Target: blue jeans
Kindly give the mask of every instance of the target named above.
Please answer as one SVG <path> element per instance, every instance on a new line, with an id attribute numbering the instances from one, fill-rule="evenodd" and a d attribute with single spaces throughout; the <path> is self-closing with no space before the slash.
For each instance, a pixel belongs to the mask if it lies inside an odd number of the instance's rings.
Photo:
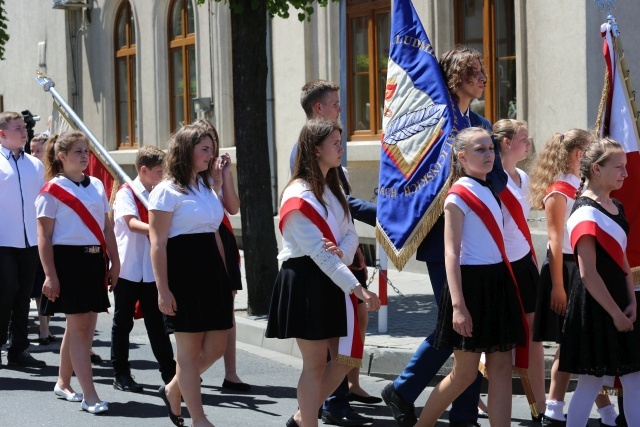
<path id="1" fill-rule="evenodd" d="M 413 403 L 428 385 L 452 353 L 453 349 L 438 349 L 434 347 L 434 341 L 435 331 L 424 340 L 400 375 L 394 382 L 394 386 L 398 394 L 407 402 Z M 453 402 L 449 417 L 449 422 L 476 422 L 478 417 L 477 405 L 479 398 L 482 381 L 482 376 L 479 372 L 476 380 Z M 426 262 L 436 302 L 439 302 L 441 294 L 446 278 L 446 274 L 444 262 Z"/>

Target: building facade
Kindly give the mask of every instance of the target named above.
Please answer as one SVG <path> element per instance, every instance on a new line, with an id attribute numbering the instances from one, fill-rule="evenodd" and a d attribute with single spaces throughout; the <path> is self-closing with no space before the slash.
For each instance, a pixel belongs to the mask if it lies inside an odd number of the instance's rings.
<path id="1" fill-rule="evenodd" d="M 195 0 L 86 0 L 86 8 L 80 0 L 9 0 L 5 1 L 10 37 L 4 61 L 0 61 L 0 110 L 29 110 L 44 117 L 35 131 L 41 131 L 51 110 L 51 99 L 34 80 L 36 68 L 55 80 L 56 87 L 115 159 L 131 173 L 137 147 L 153 144 L 164 149 L 171 132 L 182 123 L 204 116 L 213 122 L 220 134 L 222 148 L 235 160 L 234 140 L 230 12 L 227 5 L 210 0 L 198 7 Z M 492 121 L 508 117 L 526 120 L 537 148 L 554 132 L 576 127 L 589 128 L 595 123 L 604 75 L 599 28 L 607 17 L 593 2 L 581 0 L 431 0 L 413 0 L 437 55 L 460 43 L 471 45 L 482 52 L 489 82 L 484 97 L 471 107 Z M 389 42 L 391 0 L 344 0 L 316 10 L 309 22 L 300 22 L 295 18 L 270 20 L 268 39 L 269 77 L 268 104 L 273 192 L 277 196 L 289 180 L 289 154 L 305 118 L 299 103 L 300 88 L 311 79 L 322 78 L 340 83 L 349 169 L 355 195 L 370 200 L 376 188 L 380 147 L 381 117 Z M 630 69 L 640 74 L 640 34 L 631 28 L 640 16 L 640 2 L 619 1 L 616 11 Z M 371 236 L 373 231 L 362 229 L 361 234 Z M 53 4 L 66 4 L 55 10 Z"/>

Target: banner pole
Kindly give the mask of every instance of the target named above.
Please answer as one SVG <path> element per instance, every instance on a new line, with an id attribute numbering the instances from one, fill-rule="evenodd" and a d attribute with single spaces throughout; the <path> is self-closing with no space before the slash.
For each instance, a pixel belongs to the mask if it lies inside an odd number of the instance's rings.
<path id="1" fill-rule="evenodd" d="M 388 309 L 387 286 L 387 269 L 388 259 L 386 253 L 378 242 L 377 248 L 379 259 L 379 270 L 380 268 L 378 284 L 379 285 L 378 294 L 381 304 L 378 316 L 378 333 L 387 333 L 388 327 Z"/>
<path id="2" fill-rule="evenodd" d="M 90 147 L 96 156 L 104 163 L 110 166 L 115 172 L 120 182 L 130 184 L 133 191 L 144 206 L 148 208 L 148 200 L 146 196 L 138 190 L 136 186 L 132 185 L 132 181 L 120 166 L 110 155 L 103 145 L 99 143 L 94 135 L 75 112 L 55 89 L 55 82 L 38 71 L 36 80 L 43 88 L 45 92 L 49 92 L 52 96 L 65 111 L 83 133 L 87 136 Z"/>

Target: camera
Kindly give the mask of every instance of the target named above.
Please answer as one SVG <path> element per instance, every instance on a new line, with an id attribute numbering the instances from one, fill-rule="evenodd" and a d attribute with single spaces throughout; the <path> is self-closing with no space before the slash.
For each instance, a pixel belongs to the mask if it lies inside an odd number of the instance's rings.
<path id="1" fill-rule="evenodd" d="M 25 148 L 25 152 L 30 153 L 30 142 L 34 136 L 34 129 L 36 122 L 40 120 L 40 116 L 37 115 L 35 116 L 27 109 L 22 111 L 21 112 L 28 133 L 28 137 L 27 142 Z"/>

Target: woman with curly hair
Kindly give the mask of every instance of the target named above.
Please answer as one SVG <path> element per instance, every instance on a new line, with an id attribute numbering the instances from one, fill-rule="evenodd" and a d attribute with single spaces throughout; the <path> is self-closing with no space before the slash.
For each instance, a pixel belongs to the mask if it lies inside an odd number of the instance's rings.
<path id="1" fill-rule="evenodd" d="M 574 258 L 567 227 L 567 222 L 577 196 L 582 190 L 580 179 L 580 161 L 583 153 L 594 140 L 593 133 L 580 129 L 572 129 L 563 133 L 556 133 L 548 140 L 535 160 L 531 169 L 530 200 L 532 208 L 545 210 L 548 237 L 547 256 L 542 265 L 533 331 L 533 341 L 553 341 L 560 343 L 569 292 L 573 281 L 579 274 Z M 551 371 L 551 382 L 544 417 L 545 426 L 565 426 L 565 416 L 563 412 L 564 398 L 571 374 L 558 371 L 560 349 L 559 345 Z M 611 416 L 615 420 L 615 412 L 607 396 L 599 396 L 596 400 L 605 425 L 616 425 L 609 422 Z"/>

